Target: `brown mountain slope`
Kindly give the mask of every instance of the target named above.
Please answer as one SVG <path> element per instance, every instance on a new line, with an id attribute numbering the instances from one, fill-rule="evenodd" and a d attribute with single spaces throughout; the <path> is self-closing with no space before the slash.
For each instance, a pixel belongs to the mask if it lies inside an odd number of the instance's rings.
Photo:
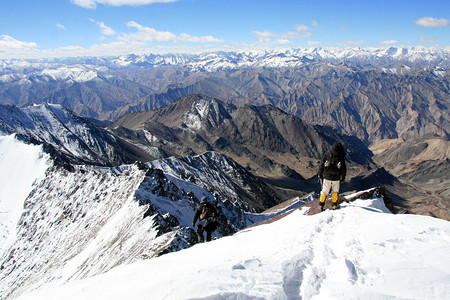
<path id="1" fill-rule="evenodd" d="M 425 210 L 433 210 L 435 215 L 448 220 L 450 219 L 450 145 L 448 138 L 442 137 L 431 136 L 418 139 L 405 141 L 400 139 L 381 141 L 373 144 L 370 148 L 375 153 L 374 161 L 388 170 L 402 182 L 413 187 L 422 193 L 410 198 L 410 210 L 416 213 L 420 213 Z"/>

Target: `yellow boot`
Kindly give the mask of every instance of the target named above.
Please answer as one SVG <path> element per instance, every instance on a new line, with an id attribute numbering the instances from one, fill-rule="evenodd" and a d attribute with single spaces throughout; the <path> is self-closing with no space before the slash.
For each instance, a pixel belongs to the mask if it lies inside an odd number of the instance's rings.
<path id="1" fill-rule="evenodd" d="M 339 207 L 338 202 L 337 204 L 338 197 L 338 193 L 332 193 L 332 209 L 338 209 Z"/>
<path id="2" fill-rule="evenodd" d="M 325 199 L 326 201 L 326 195 L 321 194 L 319 200 L 320 201 L 319 204 L 320 210 L 323 211 L 324 209 Z"/>

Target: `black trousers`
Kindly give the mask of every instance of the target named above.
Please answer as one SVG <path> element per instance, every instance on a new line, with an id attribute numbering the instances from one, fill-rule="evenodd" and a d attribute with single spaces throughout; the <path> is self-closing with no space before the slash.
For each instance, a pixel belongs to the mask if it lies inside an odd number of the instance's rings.
<path id="1" fill-rule="evenodd" d="M 212 230 L 207 230 L 209 229 L 204 230 L 202 225 L 198 225 L 197 230 L 196 232 L 199 240 L 199 242 L 203 242 L 204 240 L 203 232 L 205 231 L 206 233 L 206 241 L 211 241 L 212 234 Z"/>

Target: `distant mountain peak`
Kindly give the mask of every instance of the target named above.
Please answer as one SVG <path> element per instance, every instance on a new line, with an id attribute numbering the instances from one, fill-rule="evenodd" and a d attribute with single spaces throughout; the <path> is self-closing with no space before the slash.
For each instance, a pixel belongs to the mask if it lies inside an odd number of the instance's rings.
<path id="1" fill-rule="evenodd" d="M 143 129 L 149 122 L 154 123 L 158 123 L 168 127 L 183 127 L 195 130 L 209 130 L 220 125 L 226 120 L 231 118 L 231 113 L 237 109 L 233 104 L 229 104 L 214 98 L 200 94 L 191 94 L 181 98 L 168 105 L 151 111 L 147 111 L 129 114 L 122 117 L 115 121 L 111 127 L 115 128 L 120 125 L 134 129 Z"/>
<path id="2" fill-rule="evenodd" d="M 209 130 L 214 127 L 221 125 L 224 121 L 231 118 L 230 113 L 236 109 L 234 105 L 226 104 L 219 100 L 206 96 L 202 95 L 198 95 L 187 113 L 184 118 L 184 123 L 187 127 L 192 128 L 198 130 Z"/>

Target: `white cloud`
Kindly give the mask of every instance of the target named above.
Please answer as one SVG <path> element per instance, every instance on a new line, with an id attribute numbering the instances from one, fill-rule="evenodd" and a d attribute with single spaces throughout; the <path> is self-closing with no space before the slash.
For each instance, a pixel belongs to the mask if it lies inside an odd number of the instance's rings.
<path id="1" fill-rule="evenodd" d="M 255 33 L 258 38 L 266 38 L 285 39 L 298 39 L 299 37 L 298 33 L 294 32 L 280 33 L 274 33 L 267 31 L 262 32 L 258 31 L 253 31 L 253 33 Z"/>
<path id="2" fill-rule="evenodd" d="M 273 41 L 275 42 L 273 43 L 280 44 L 288 44 L 292 42 L 288 39 L 277 39 Z"/>
<path id="3" fill-rule="evenodd" d="M 214 43 L 223 42 L 223 40 L 218 39 L 211 36 L 209 36 L 195 37 L 185 33 L 182 33 L 178 38 L 179 41 L 197 43 L 206 43 L 210 42 Z"/>
<path id="4" fill-rule="evenodd" d="M 302 32 L 301 36 L 299 37 L 304 38 L 311 38 L 312 36 L 313 35 L 309 32 Z"/>
<path id="5" fill-rule="evenodd" d="M 207 49 L 213 49 L 218 47 L 223 41 L 210 35 L 202 36 L 194 36 L 187 33 L 183 33 L 179 35 L 166 31 L 158 31 L 152 28 L 143 26 L 133 21 L 127 23 L 128 27 L 136 31 L 128 34 L 119 34 L 107 26 L 102 22 L 97 22 L 92 19 L 88 19 L 102 28 L 103 35 L 99 40 L 106 41 L 106 34 L 116 34 L 115 40 L 109 43 L 103 42 L 91 46 L 86 48 L 76 45 L 51 49 L 39 49 L 36 43 L 23 42 L 6 35 L 0 35 L 0 55 L 4 58 L 37 58 L 60 57 L 97 56 L 115 56 L 132 53 L 146 53 L 193 52 L 201 52 Z M 167 42 L 160 44 L 157 42 Z"/>
<path id="6" fill-rule="evenodd" d="M 314 29 L 312 29 L 309 27 L 305 25 L 297 25 L 295 28 L 296 31 L 300 33 L 300 38 L 308 38 L 312 37 L 312 34 L 309 32 Z M 315 26 L 318 26 L 317 22 L 313 22 L 314 27 Z"/>
<path id="7" fill-rule="evenodd" d="M 83 8 L 94 9 L 98 6 L 96 5 L 99 4 L 114 6 L 123 6 L 127 5 L 131 6 L 148 5 L 154 3 L 164 3 L 175 2 L 179 0 L 71 0 L 73 4 L 83 7 Z"/>
<path id="8" fill-rule="evenodd" d="M 394 45 L 398 43 L 398 41 L 396 40 L 384 40 L 386 41 L 381 41 L 381 44 L 388 46 L 390 45 Z"/>
<path id="9" fill-rule="evenodd" d="M 127 22 L 127 26 L 137 29 L 137 33 L 128 34 L 120 36 L 118 40 L 125 41 L 129 41 L 152 42 L 183 42 L 204 43 L 208 43 L 212 42 L 214 43 L 223 42 L 222 40 L 215 38 L 211 36 L 206 36 L 196 37 L 186 33 L 182 33 L 181 35 L 177 36 L 176 34 L 166 31 L 158 31 L 153 28 L 143 26 L 133 21 Z"/>
<path id="10" fill-rule="evenodd" d="M 258 39 L 258 45 L 264 45 L 268 48 L 272 43 L 281 44 L 287 44 L 292 43 L 292 40 L 296 40 L 300 39 L 309 38 L 313 35 L 309 32 L 311 28 L 305 25 L 298 25 L 293 29 L 296 31 L 291 31 L 283 33 L 276 33 L 269 31 L 252 31 Z"/>
<path id="11" fill-rule="evenodd" d="M 62 30 L 66 30 L 65 26 L 61 24 L 57 23 L 56 26 L 57 28 Z"/>
<path id="12" fill-rule="evenodd" d="M 360 39 L 355 39 L 355 40 L 340 42 L 342 43 L 336 43 L 340 46 L 350 47 L 353 46 L 360 45 L 364 43 L 364 41 Z"/>
<path id="13" fill-rule="evenodd" d="M 436 39 L 430 38 L 420 37 L 420 42 L 423 43 L 432 43 L 436 41 Z"/>
<path id="14" fill-rule="evenodd" d="M 158 31 L 152 28 L 145 27 L 133 21 L 127 23 L 128 28 L 129 27 L 137 28 L 138 32 L 136 33 L 124 35 L 118 39 L 122 40 L 132 40 L 150 42 L 176 41 L 176 35 L 170 32 L 164 32 Z"/>
<path id="15" fill-rule="evenodd" d="M 0 35 L 0 54 L 3 59 L 14 58 L 26 58 L 35 57 L 40 52 L 39 48 L 37 44 L 33 42 L 25 42 L 17 40 L 10 36 L 6 35 Z"/>
<path id="16" fill-rule="evenodd" d="M 311 29 L 308 26 L 304 25 L 299 25 L 295 27 L 295 30 L 301 32 L 309 31 Z"/>
<path id="17" fill-rule="evenodd" d="M 17 40 L 7 35 L 0 35 L 0 51 L 4 51 L 8 49 L 33 49 L 38 47 L 37 43 L 31 42 L 25 42 Z"/>
<path id="18" fill-rule="evenodd" d="M 415 22 L 417 25 L 425 27 L 448 27 L 450 24 L 450 20 L 446 19 L 440 19 L 429 17 L 422 17 L 424 18 L 417 19 Z"/>
<path id="19" fill-rule="evenodd" d="M 318 41 L 309 41 L 308 40 L 307 45 L 312 47 L 319 46 L 321 43 Z"/>
<path id="20" fill-rule="evenodd" d="M 106 35 L 113 35 L 117 33 L 112 29 L 104 24 L 104 22 L 99 22 L 97 23 L 101 29 L 103 34 Z"/>
<path id="21" fill-rule="evenodd" d="M 268 31 L 253 31 L 253 32 L 257 37 L 259 41 L 261 41 L 270 42 L 271 38 L 279 41 L 285 40 L 283 41 L 291 40 L 295 39 L 308 38 L 312 36 L 310 32 L 307 32 L 308 28 L 301 27 L 297 26 L 296 28 L 297 32 L 289 31 L 291 32 L 281 33 L 275 33 Z M 299 25 L 302 26 L 304 25 Z"/>

